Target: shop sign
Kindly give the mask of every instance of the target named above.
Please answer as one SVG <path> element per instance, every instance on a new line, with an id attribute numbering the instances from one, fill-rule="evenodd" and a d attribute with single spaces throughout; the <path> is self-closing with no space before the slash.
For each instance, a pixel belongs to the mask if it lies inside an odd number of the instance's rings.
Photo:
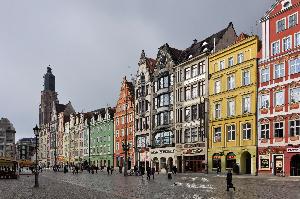
<path id="1" fill-rule="evenodd" d="M 287 152 L 290 153 L 295 153 L 300 152 L 300 148 L 287 148 Z"/>
<path id="2" fill-rule="evenodd" d="M 232 155 L 228 156 L 227 155 L 227 159 L 236 159 L 236 156 Z"/>
<path id="3" fill-rule="evenodd" d="M 194 144 L 186 144 L 185 143 L 184 148 L 192 148 L 201 147 L 205 147 L 205 143 L 198 143 Z"/>
<path id="4" fill-rule="evenodd" d="M 263 169 L 269 169 L 270 168 L 270 164 L 269 155 L 261 155 L 259 156 L 260 160 L 260 168 Z"/>
<path id="5" fill-rule="evenodd" d="M 200 153 L 204 150 L 202 149 L 190 149 L 186 150 L 182 153 L 187 154 L 191 154 Z"/>
<path id="6" fill-rule="evenodd" d="M 173 149 L 171 150 L 163 150 L 155 151 L 151 151 L 151 154 L 156 154 L 161 153 L 159 154 L 169 153 L 173 153 L 176 151 Z"/>

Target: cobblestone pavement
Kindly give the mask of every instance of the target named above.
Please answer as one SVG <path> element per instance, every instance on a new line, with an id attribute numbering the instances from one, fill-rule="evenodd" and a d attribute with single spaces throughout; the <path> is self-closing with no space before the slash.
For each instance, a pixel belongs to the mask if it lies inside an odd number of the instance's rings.
<path id="1" fill-rule="evenodd" d="M 236 191 L 226 191 L 225 180 L 225 175 L 187 174 L 177 174 L 172 180 L 168 180 L 166 174 L 160 174 L 155 176 L 155 180 L 146 181 L 146 175 L 144 178 L 133 176 L 124 177 L 123 175 L 116 173 L 111 176 L 107 176 L 106 172 L 98 172 L 98 174 L 90 174 L 86 172 L 75 175 L 71 173 L 66 174 L 59 172 L 55 173 L 51 171 L 40 173 L 39 179 L 40 183 L 40 188 L 33 188 L 34 182 L 34 176 L 23 176 L 18 180 L 0 180 L 0 198 L 6 199 L 49 198 L 57 199 L 64 198 L 70 198 L 74 199 L 81 198 L 95 198 L 99 199 L 103 198 L 107 199 L 112 198 L 118 199 L 127 198 L 147 198 L 159 199 L 163 198 L 167 199 L 172 198 L 195 199 L 209 198 L 210 199 L 229 199 L 234 198 L 238 199 L 267 198 L 287 198 L 296 199 L 300 198 L 300 178 L 283 177 L 277 177 L 233 176 L 233 182 L 236 187 Z"/>

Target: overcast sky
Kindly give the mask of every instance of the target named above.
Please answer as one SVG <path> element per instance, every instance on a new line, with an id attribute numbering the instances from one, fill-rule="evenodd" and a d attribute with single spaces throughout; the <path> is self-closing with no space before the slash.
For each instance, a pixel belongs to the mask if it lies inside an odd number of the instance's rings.
<path id="1" fill-rule="evenodd" d="M 50 64 L 56 77 L 56 87 L 60 103 L 66 103 L 70 100 L 77 112 L 94 110 L 107 105 L 114 106 L 118 97 L 122 76 L 136 73 L 138 59 L 143 48 L 147 56 L 155 58 L 159 47 L 165 43 L 180 50 L 189 46 L 195 38 L 200 40 L 224 28 L 232 21 L 237 33 L 245 32 L 251 34 L 260 34 L 260 24 L 255 24 L 276 0 L 184 0 L 180 1 L 170 0 L 154 0 L 150 1 L 134 0 L 109 0 L 105 1 L 95 0 L 18 0 L 0 0 L 0 84 L 1 88 L 0 97 L 0 117 L 7 117 L 13 124 L 17 131 L 16 138 L 33 136 L 32 129 L 38 121 L 38 109 L 40 102 L 40 93 L 43 87 L 43 76 L 46 71 L 46 67 Z"/>

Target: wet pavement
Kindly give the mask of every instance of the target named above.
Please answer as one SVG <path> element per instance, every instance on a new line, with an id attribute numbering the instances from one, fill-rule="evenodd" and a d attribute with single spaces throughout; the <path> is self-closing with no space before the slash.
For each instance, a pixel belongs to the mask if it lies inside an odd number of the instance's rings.
<path id="1" fill-rule="evenodd" d="M 156 175 L 154 180 L 146 181 L 146 176 L 142 177 L 132 176 L 125 177 L 117 172 L 109 176 L 104 172 L 98 172 L 98 174 L 90 174 L 86 172 L 75 175 L 71 173 L 65 174 L 61 172 L 55 173 L 51 171 L 40 173 L 40 188 L 33 188 L 34 182 L 34 176 L 23 176 L 18 180 L 0 180 L 0 199 L 12 199 L 16 198 L 21 199 L 34 198 L 51 198 L 55 199 L 66 198 L 70 198 L 74 199 L 79 198 L 100 198 L 113 198 L 117 199 L 128 198 L 148 198 L 159 199 L 163 198 L 168 199 L 172 198 L 195 199 L 209 198 L 210 199 L 228 199 L 234 198 L 238 199 L 267 198 L 291 198 L 293 199 L 300 198 L 300 178 L 285 177 L 237 176 L 233 176 L 233 182 L 236 188 L 236 191 L 231 190 L 227 193 L 226 188 L 226 184 L 225 175 L 187 174 L 178 174 L 174 176 L 172 180 L 168 180 L 166 174 L 162 174 Z"/>

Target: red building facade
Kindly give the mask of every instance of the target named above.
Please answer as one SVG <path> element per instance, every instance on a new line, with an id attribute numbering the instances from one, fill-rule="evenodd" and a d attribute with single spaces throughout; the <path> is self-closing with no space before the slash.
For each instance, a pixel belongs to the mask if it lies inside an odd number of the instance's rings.
<path id="1" fill-rule="evenodd" d="M 300 27 L 299 23 L 300 5 L 300 0 L 277 0 L 276 2 L 261 20 L 262 28 L 262 50 L 261 58 L 259 62 L 258 115 L 258 172 L 261 174 L 268 174 L 294 176 L 300 175 L 300 142 L 299 138 L 300 132 L 300 55 Z"/>
<path id="2" fill-rule="evenodd" d="M 124 167 L 125 154 L 122 146 L 125 142 L 125 135 L 127 131 L 127 144 L 129 145 L 128 158 L 128 169 L 134 166 L 135 161 L 134 157 L 135 155 L 133 146 L 134 144 L 134 88 L 132 82 L 127 81 L 125 76 L 123 79 L 119 97 L 116 107 L 116 112 L 114 118 L 114 167 L 120 167 L 118 166 Z M 127 108 L 125 107 L 127 103 Z M 127 114 L 127 119 L 125 118 Z"/>

